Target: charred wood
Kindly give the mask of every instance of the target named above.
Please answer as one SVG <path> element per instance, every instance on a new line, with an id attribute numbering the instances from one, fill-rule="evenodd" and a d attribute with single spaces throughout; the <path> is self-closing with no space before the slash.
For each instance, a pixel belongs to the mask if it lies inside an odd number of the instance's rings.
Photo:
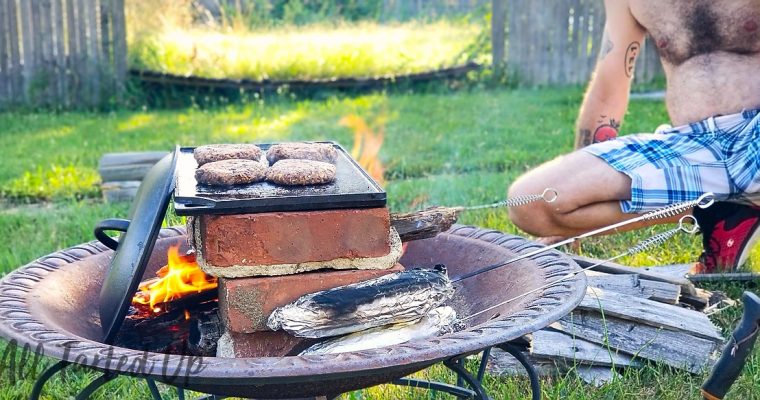
<path id="1" fill-rule="evenodd" d="M 434 237 L 440 233 L 447 231 L 457 220 L 462 208 L 446 207 L 432 207 L 421 211 L 406 213 L 391 213 L 390 217 L 391 221 L 391 225 L 400 235 L 402 242 L 417 240 Z"/>
<path id="2" fill-rule="evenodd" d="M 147 315 L 133 307 L 125 320 L 115 341 L 115 345 L 142 351 L 176 354 L 207 356 L 213 356 L 214 352 L 207 351 L 199 346 L 191 346 L 189 341 L 191 328 L 199 320 L 206 320 L 213 319 L 218 313 L 218 305 L 216 300 L 199 303 L 189 308 L 174 308 L 170 311 Z M 201 342 L 205 339 L 201 337 L 196 340 Z"/>

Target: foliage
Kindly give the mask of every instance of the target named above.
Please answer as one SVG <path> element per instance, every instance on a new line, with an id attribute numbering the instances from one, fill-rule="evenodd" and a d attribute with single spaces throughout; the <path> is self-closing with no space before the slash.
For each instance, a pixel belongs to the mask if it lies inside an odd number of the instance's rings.
<path id="1" fill-rule="evenodd" d="M 126 2 L 128 61 L 130 68 L 210 78 L 243 78 L 255 80 L 326 79 L 341 77 L 370 77 L 405 74 L 435 69 L 482 58 L 487 24 L 478 13 L 453 18 L 380 23 L 376 20 L 382 3 L 360 0 L 260 0 L 249 2 L 222 1 L 221 16 L 214 16 L 191 0 L 132 0 Z"/>
<path id="2" fill-rule="evenodd" d="M 48 200 L 79 199 L 98 196 L 100 192 L 98 185 L 100 179 L 98 173 L 92 169 L 77 167 L 73 165 L 62 166 L 53 164 L 44 170 L 40 165 L 32 171 L 27 171 L 21 176 L 10 181 L 1 193 L 8 199 L 25 201 Z"/>
<path id="3" fill-rule="evenodd" d="M 212 78 L 250 79 L 254 80 L 327 79 L 338 77 L 372 77 L 415 73 L 462 63 L 465 51 L 478 35 L 478 28 L 474 25 L 441 21 L 429 24 L 411 23 L 391 25 L 380 25 L 368 22 L 337 26 L 311 25 L 289 30 L 277 29 L 222 31 L 213 29 L 175 27 L 137 38 L 130 43 L 129 62 L 132 68 L 175 74 Z"/>

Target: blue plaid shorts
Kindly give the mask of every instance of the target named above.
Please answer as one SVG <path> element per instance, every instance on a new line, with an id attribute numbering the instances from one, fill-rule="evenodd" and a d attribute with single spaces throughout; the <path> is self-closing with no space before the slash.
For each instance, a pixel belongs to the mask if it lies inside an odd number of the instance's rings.
<path id="1" fill-rule="evenodd" d="M 653 210 L 674 203 L 693 200 L 706 192 L 713 192 L 718 200 L 743 202 L 756 204 L 760 202 L 760 109 L 735 114 L 709 118 L 702 121 L 651 134 L 638 134 L 622 136 L 616 139 L 587 146 L 584 150 L 601 158 L 614 168 L 632 179 L 630 200 L 621 201 L 621 210 L 626 213 L 635 213 Z"/>

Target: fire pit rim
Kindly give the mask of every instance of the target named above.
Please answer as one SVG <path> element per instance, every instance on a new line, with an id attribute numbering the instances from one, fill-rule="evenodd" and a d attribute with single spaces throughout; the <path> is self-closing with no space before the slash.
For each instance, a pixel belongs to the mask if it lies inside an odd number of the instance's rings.
<path id="1" fill-rule="evenodd" d="M 417 365 L 424 367 L 453 356 L 474 353 L 487 347 L 511 340 L 544 327 L 568 313 L 581 302 L 586 286 L 586 276 L 578 273 L 573 278 L 558 282 L 544 290 L 544 295 L 535 297 L 520 311 L 507 317 L 502 316 L 459 332 L 430 339 L 409 342 L 395 346 L 369 350 L 326 355 L 244 358 L 203 357 L 203 370 L 192 376 L 193 383 L 224 379 L 234 385 L 234 381 L 244 379 L 246 384 L 281 379 L 290 381 L 309 380 L 328 375 L 395 369 Z M 169 366 L 179 375 L 192 372 L 192 365 L 187 365 L 187 356 L 154 353 L 107 345 L 48 327 L 32 315 L 26 297 L 36 284 L 61 266 L 111 250 L 94 241 L 56 252 L 38 259 L 8 274 L 0 282 L 0 335 L 23 346 L 28 345 L 33 349 L 40 343 L 45 342 L 45 355 L 61 359 L 67 355 L 70 362 L 81 356 L 92 363 L 80 363 L 92 368 L 130 374 L 128 370 L 115 368 L 113 360 L 123 358 L 128 361 L 121 367 L 130 366 L 137 356 L 142 358 L 148 370 Z M 541 246 L 520 237 L 475 227 L 455 225 L 451 230 L 443 234 L 484 241 L 504 247 L 521 254 Z M 580 268 L 570 258 L 556 251 L 549 251 L 531 260 L 548 276 L 559 277 Z M 181 228 L 162 229 L 159 238 L 170 238 L 186 234 Z M 379 364 L 371 360 L 383 360 Z"/>

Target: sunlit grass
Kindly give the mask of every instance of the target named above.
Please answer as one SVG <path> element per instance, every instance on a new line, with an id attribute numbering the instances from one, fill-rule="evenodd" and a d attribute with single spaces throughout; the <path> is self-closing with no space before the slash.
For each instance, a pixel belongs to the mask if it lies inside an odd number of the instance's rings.
<path id="1" fill-rule="evenodd" d="M 134 37 L 129 47 L 130 67 L 167 73 L 212 78 L 243 78 L 255 80 L 326 79 L 341 77 L 373 77 L 414 73 L 454 65 L 465 61 L 465 51 L 475 40 L 481 28 L 473 24 L 444 21 L 429 23 L 408 23 L 388 25 L 366 22 L 357 24 L 317 25 L 251 31 L 244 29 L 225 29 L 170 27 L 161 31 Z"/>
<path id="2" fill-rule="evenodd" d="M 87 197 L 95 197 L 101 193 L 97 185 L 100 181 L 100 177 L 96 171 L 90 168 L 79 167 L 72 165 L 62 166 L 53 164 L 46 167 L 39 166 L 31 171 L 27 171 L 21 176 L 10 181 L 1 192 L 3 197 L 17 201 L 28 201 L 74 199 L 81 199 Z"/>

